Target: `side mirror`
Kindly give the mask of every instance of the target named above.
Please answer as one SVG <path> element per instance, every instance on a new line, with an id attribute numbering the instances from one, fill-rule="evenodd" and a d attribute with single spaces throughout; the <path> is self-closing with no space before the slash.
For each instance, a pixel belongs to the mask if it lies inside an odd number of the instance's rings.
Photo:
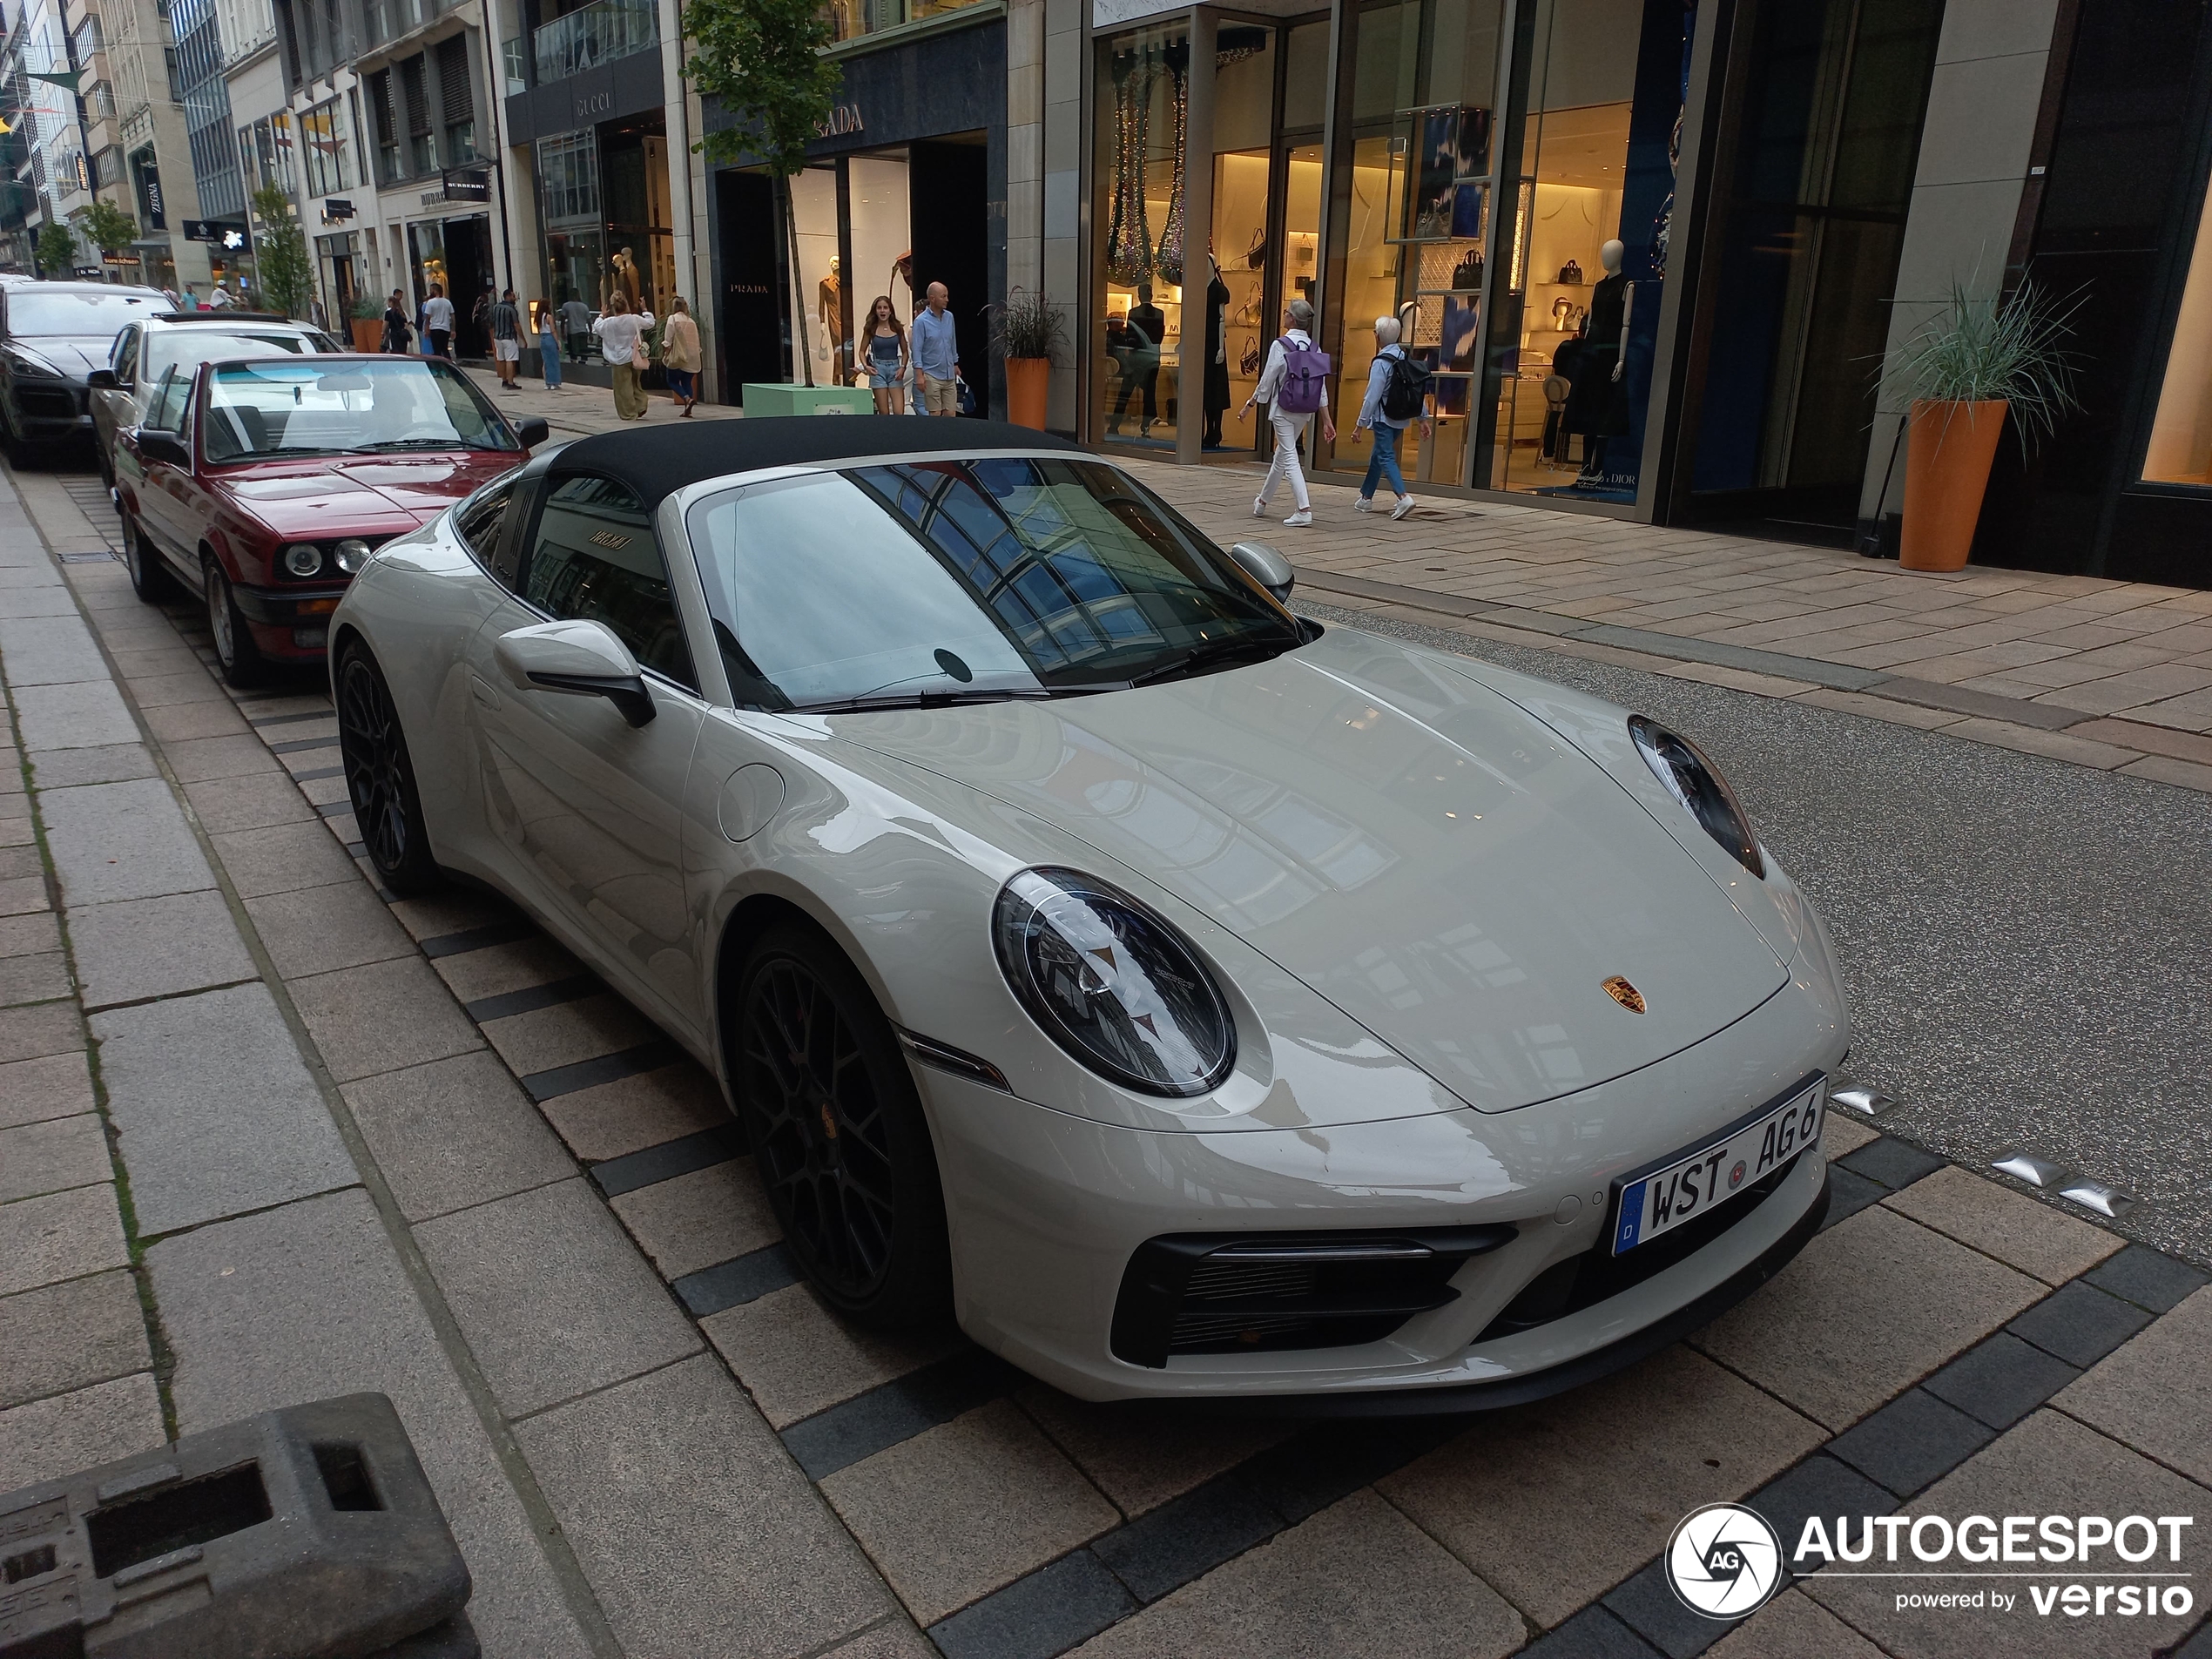
<path id="1" fill-rule="evenodd" d="M 109 389 L 118 389 L 119 383 L 114 370 L 110 368 L 98 368 L 91 370 L 87 377 L 87 388 L 94 390 Z"/>
<path id="2" fill-rule="evenodd" d="M 166 464 L 189 470 L 190 466 L 189 454 L 179 435 L 141 427 L 136 431 L 135 444 L 141 465 Z"/>
<path id="3" fill-rule="evenodd" d="M 502 635 L 494 645 L 494 658 L 507 679 L 517 690 L 607 698 L 631 727 L 641 727 L 654 719 L 657 711 L 637 662 L 626 645 L 604 624 L 585 620 L 564 620 L 528 626 Z"/>
<path id="4" fill-rule="evenodd" d="M 1233 543 L 1228 550 L 1232 559 L 1249 575 L 1280 601 L 1287 601 L 1294 587 L 1295 573 L 1291 563 L 1271 544 L 1250 541 Z"/>
<path id="5" fill-rule="evenodd" d="M 533 448 L 546 442 L 550 435 L 550 426 L 543 417 L 532 416 L 523 419 L 516 426 L 518 438 L 525 448 Z"/>

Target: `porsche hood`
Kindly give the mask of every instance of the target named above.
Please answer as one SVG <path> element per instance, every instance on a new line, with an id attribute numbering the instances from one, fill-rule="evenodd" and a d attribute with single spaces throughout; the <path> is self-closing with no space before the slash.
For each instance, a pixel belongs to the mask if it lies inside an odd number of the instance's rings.
<path id="1" fill-rule="evenodd" d="M 1102 853 L 1097 875 L 1136 872 L 1233 932 L 1478 1109 L 1501 1112 L 1595 1085 L 1660 1061 L 1740 1019 L 1784 984 L 1788 970 L 1719 885 L 1629 792 L 1550 728 L 1479 682 L 1387 640 L 1339 629 L 1305 649 L 1253 667 L 1118 693 L 920 713 L 837 717 L 838 736 L 945 776 L 1049 821 Z"/>

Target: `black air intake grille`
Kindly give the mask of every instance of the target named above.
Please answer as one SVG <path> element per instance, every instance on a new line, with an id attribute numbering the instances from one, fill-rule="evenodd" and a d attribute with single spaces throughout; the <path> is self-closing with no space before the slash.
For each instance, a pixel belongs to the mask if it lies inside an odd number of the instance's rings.
<path id="1" fill-rule="evenodd" d="M 1170 1235 L 1150 1240 L 1133 1254 L 1121 1288 L 1110 1341 L 1115 1355 L 1130 1363 L 1159 1369 L 1172 1354 L 1271 1352 L 1354 1345 L 1386 1337 L 1412 1318 L 1457 1298 L 1449 1281 L 1466 1260 L 1508 1243 L 1517 1231 L 1508 1224 L 1396 1231 Z"/>

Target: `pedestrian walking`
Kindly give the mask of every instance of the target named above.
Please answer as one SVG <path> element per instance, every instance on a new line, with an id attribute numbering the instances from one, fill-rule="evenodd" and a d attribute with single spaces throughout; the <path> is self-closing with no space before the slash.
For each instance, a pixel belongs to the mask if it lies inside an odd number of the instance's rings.
<path id="1" fill-rule="evenodd" d="M 455 309 L 442 284 L 434 283 L 422 307 L 421 327 L 426 343 L 426 354 L 452 359 L 452 338 L 455 321 Z"/>
<path id="2" fill-rule="evenodd" d="M 618 292 L 610 296 L 608 310 L 591 324 L 592 332 L 599 339 L 602 357 L 610 369 L 615 410 L 619 419 L 644 419 L 649 405 L 640 382 L 641 340 L 656 320 L 649 311 L 631 312 L 626 296 Z"/>
<path id="3" fill-rule="evenodd" d="M 1306 481 L 1300 465 L 1298 449 L 1318 412 L 1325 440 L 1334 442 L 1336 433 L 1327 401 L 1327 379 L 1332 365 L 1328 354 L 1315 348 L 1309 332 L 1315 313 L 1312 305 L 1301 296 L 1285 306 L 1284 334 L 1271 344 L 1260 377 L 1241 413 L 1248 414 L 1257 403 L 1266 403 L 1276 444 L 1267 475 L 1253 504 L 1253 516 L 1264 516 L 1278 482 L 1287 476 L 1296 508 L 1285 526 L 1302 527 L 1313 523 Z"/>
<path id="4" fill-rule="evenodd" d="M 1393 519 L 1403 519 L 1413 510 L 1414 501 L 1406 491 L 1397 453 L 1401 431 L 1416 417 L 1421 421 L 1424 438 L 1433 434 L 1433 421 L 1427 411 L 1428 373 L 1409 358 L 1399 343 L 1402 326 L 1395 316 L 1381 316 L 1374 321 L 1377 347 L 1357 427 L 1372 431 L 1373 450 L 1354 510 L 1370 512 L 1378 484 L 1387 480 L 1395 494 Z"/>
<path id="5" fill-rule="evenodd" d="M 701 346 L 696 321 L 691 314 L 687 300 L 678 294 L 670 301 L 670 313 L 663 327 L 661 346 L 662 362 L 668 376 L 672 401 L 679 406 L 682 416 L 690 418 L 696 402 L 696 378 L 701 366 Z"/>
<path id="6" fill-rule="evenodd" d="M 948 308 L 948 290 L 943 282 L 931 282 L 926 292 L 927 303 L 912 327 L 911 349 L 917 386 L 925 415 L 951 416 L 959 415 L 958 390 L 960 379 L 956 325 Z"/>
<path id="7" fill-rule="evenodd" d="M 540 356 L 540 365 L 548 392 L 563 392 L 560 345 L 556 338 L 557 311 L 549 301 L 535 300 L 529 303 Z"/>
<path id="8" fill-rule="evenodd" d="M 871 388 L 877 414 L 904 414 L 902 391 L 907 371 L 909 349 L 905 325 L 898 317 L 890 296 L 880 294 L 872 304 L 865 328 Z"/>
<path id="9" fill-rule="evenodd" d="M 404 354 L 408 352 L 412 330 L 402 305 L 402 291 L 395 288 L 390 294 L 383 320 L 382 353 Z"/>
<path id="10" fill-rule="evenodd" d="M 489 325 L 495 364 L 503 390 L 510 394 L 519 392 L 517 380 L 522 340 L 521 319 L 512 287 L 504 289 L 498 301 L 489 310 Z"/>
<path id="11" fill-rule="evenodd" d="M 590 307 L 579 297 L 573 296 L 559 307 L 570 361 L 579 365 L 584 361 L 586 344 L 591 337 L 595 316 Z"/>

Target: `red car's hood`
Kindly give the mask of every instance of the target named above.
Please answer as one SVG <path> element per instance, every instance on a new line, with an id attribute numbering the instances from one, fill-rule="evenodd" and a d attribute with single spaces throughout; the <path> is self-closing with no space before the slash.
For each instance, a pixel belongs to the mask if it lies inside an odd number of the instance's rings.
<path id="1" fill-rule="evenodd" d="M 476 450 L 352 457 L 329 461 L 269 462 L 228 469 L 212 480 L 237 509 L 262 522 L 281 540 L 395 535 L 410 531 L 525 459 L 524 453 Z"/>

